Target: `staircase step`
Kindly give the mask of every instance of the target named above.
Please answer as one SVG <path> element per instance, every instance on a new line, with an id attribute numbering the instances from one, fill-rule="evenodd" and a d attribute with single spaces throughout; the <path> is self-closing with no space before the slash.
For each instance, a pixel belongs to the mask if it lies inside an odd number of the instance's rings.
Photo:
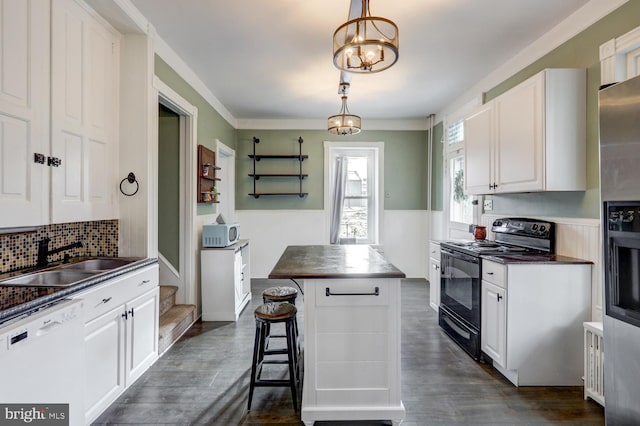
<path id="1" fill-rule="evenodd" d="M 167 312 L 160 316 L 159 335 L 159 354 L 161 354 L 175 342 L 196 320 L 196 305 L 173 305 Z"/>
<path id="2" fill-rule="evenodd" d="M 160 285 L 160 315 L 162 315 L 171 309 L 175 304 L 176 294 L 178 290 L 177 286 L 164 285 Z"/>

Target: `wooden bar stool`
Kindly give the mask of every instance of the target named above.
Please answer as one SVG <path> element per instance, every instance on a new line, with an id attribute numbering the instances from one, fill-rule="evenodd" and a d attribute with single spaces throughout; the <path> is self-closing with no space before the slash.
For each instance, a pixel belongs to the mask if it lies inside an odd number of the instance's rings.
<path id="1" fill-rule="evenodd" d="M 281 303 L 266 303 L 258 306 L 254 312 L 256 323 L 256 332 L 255 337 L 248 404 L 248 410 L 250 410 L 253 394 L 255 387 L 290 387 L 294 409 L 297 414 L 298 408 L 298 394 L 301 384 L 301 376 L 300 359 L 297 347 L 297 321 L 296 316 L 297 310 L 295 306 L 287 302 Z M 266 349 L 266 343 L 269 339 L 270 325 L 276 323 L 284 323 L 286 334 L 286 348 L 270 350 Z M 262 379 L 261 375 L 264 364 L 288 364 L 289 375 L 288 379 Z M 287 359 L 265 359 L 265 356 L 278 355 L 287 354 Z"/>

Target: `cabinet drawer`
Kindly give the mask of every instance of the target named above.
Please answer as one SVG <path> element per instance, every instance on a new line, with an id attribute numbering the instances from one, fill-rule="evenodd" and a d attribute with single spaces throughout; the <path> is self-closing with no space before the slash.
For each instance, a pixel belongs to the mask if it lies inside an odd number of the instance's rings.
<path id="1" fill-rule="evenodd" d="M 498 263 L 484 260 L 482 262 L 482 279 L 490 282 L 503 288 L 506 288 L 506 266 Z"/>
<path id="2" fill-rule="evenodd" d="M 439 243 L 431 242 L 429 246 L 429 257 L 439 261 L 440 259 L 440 245 Z"/>
<path id="3" fill-rule="evenodd" d="M 371 280 L 365 279 L 349 280 L 334 279 L 330 280 L 322 280 L 316 281 L 315 286 L 316 306 L 376 306 L 389 304 L 389 282 L 385 280 Z"/>
<path id="4" fill-rule="evenodd" d="M 81 293 L 74 297 L 85 301 L 85 322 L 97 317 L 118 306 L 123 304 L 158 285 L 158 266 L 152 265 L 115 278 Z"/>

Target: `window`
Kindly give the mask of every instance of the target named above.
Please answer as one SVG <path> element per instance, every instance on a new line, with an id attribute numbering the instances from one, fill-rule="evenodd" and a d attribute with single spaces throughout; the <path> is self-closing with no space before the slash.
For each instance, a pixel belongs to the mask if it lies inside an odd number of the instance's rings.
<path id="1" fill-rule="evenodd" d="M 448 211 L 448 238 L 458 238 L 469 237 L 464 233 L 468 233 L 469 225 L 478 221 L 473 215 L 476 214 L 473 203 L 475 197 L 464 195 L 464 122 L 462 118 L 454 121 L 447 126 L 447 141 L 445 154 L 446 158 L 445 187 L 448 201 L 446 207 Z"/>
<path id="2" fill-rule="evenodd" d="M 329 213 L 329 241 L 333 244 L 377 244 L 379 239 L 378 227 L 380 212 L 379 204 L 380 196 L 379 148 L 362 142 L 356 147 L 335 143 L 328 143 L 325 157 L 327 161 L 328 169 L 325 191 Z"/>

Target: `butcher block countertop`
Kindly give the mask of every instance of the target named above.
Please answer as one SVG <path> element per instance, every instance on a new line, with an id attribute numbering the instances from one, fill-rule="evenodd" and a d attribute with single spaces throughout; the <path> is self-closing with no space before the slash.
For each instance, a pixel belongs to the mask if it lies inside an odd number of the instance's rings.
<path id="1" fill-rule="evenodd" d="M 310 245 L 306 246 L 288 246 L 269 275 L 269 279 L 310 278 L 406 278 L 405 274 L 388 261 L 377 251 L 366 245 Z"/>

